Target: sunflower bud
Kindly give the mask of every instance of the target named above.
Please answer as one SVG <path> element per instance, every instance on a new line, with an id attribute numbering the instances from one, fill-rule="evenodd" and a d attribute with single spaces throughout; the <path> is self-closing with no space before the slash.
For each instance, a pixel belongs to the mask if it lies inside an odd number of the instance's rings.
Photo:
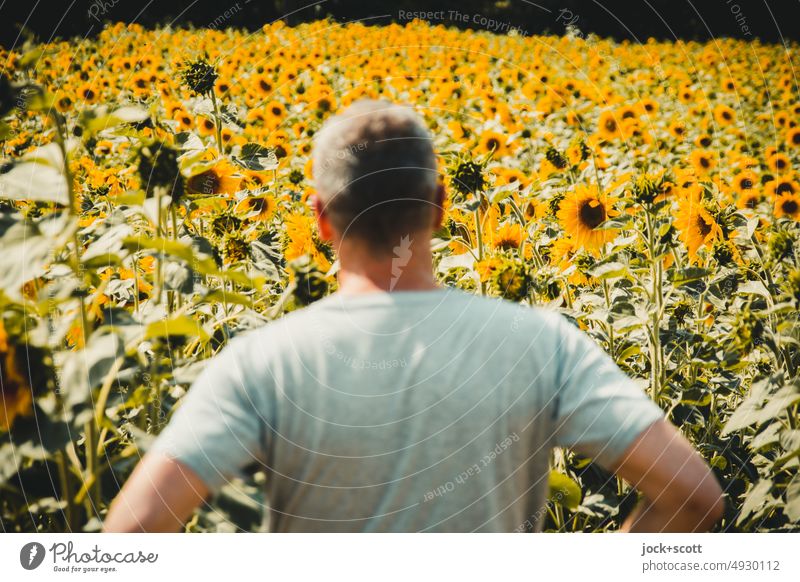
<path id="1" fill-rule="evenodd" d="M 222 252 L 224 264 L 232 264 L 240 262 L 250 258 L 250 245 L 244 238 L 237 234 L 232 234 L 225 237 L 222 244 Z"/>
<path id="2" fill-rule="evenodd" d="M 290 277 L 294 284 L 293 295 L 296 301 L 303 306 L 309 305 L 327 295 L 329 289 L 329 285 L 324 274 L 319 269 L 317 265 L 306 254 L 294 260 L 289 263 Z"/>
<path id="3" fill-rule="evenodd" d="M 783 286 L 790 300 L 793 301 L 796 307 L 800 308 L 800 269 L 793 269 L 788 275 Z"/>
<path id="4" fill-rule="evenodd" d="M 549 146 L 545 152 L 545 156 L 548 162 L 558 169 L 561 170 L 565 169 L 569 164 L 567 158 L 558 150 L 554 146 Z"/>
<path id="5" fill-rule="evenodd" d="M 452 176 L 453 186 L 458 193 L 465 195 L 483 190 L 485 183 L 485 179 L 483 174 L 484 166 L 472 161 L 463 161 L 458 164 L 455 169 Z"/>
<path id="6" fill-rule="evenodd" d="M 662 192 L 660 182 L 647 174 L 643 174 L 634 181 L 631 187 L 631 191 L 635 200 L 641 204 L 651 204 Z"/>
<path id="7" fill-rule="evenodd" d="M 161 143 L 153 143 L 141 147 L 139 151 L 139 174 L 142 184 L 149 193 L 155 187 L 164 187 L 175 202 L 182 196 L 184 188 L 183 177 L 180 172 L 177 158 L 179 154 L 175 149 L 168 145 Z"/>
<path id="8" fill-rule="evenodd" d="M 187 62 L 184 67 L 182 73 L 183 82 L 190 90 L 199 95 L 204 95 L 209 93 L 214 89 L 214 85 L 218 75 L 213 65 L 202 59 Z"/>
<path id="9" fill-rule="evenodd" d="M 768 242 L 769 254 L 775 261 L 779 262 L 790 257 L 795 251 L 795 244 L 791 235 L 787 232 L 779 229 L 771 234 Z"/>
<path id="10" fill-rule="evenodd" d="M 13 85 L 8 77 L 4 74 L 0 74 L 0 117 L 3 117 L 18 105 L 19 94 L 17 88 Z"/>

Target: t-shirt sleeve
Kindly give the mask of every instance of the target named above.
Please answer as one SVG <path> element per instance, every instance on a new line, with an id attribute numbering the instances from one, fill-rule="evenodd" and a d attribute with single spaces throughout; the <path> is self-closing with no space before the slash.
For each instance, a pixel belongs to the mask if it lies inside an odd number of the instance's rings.
<path id="1" fill-rule="evenodd" d="M 150 451 L 161 452 L 187 466 L 197 474 L 212 492 L 217 492 L 231 477 L 242 476 L 244 468 L 254 463 L 265 464 L 265 424 L 262 407 L 264 386 L 255 385 L 254 378 L 242 364 L 247 359 L 239 357 L 239 353 L 244 347 L 244 338 L 240 337 L 233 340 L 216 356 L 209 361 L 205 368 L 192 384 L 165 428 L 151 445 Z"/>
<path id="2" fill-rule="evenodd" d="M 602 465 L 608 466 L 618 460 L 633 441 L 649 426 L 664 415 L 662 411 L 631 378 L 626 375 L 603 349 L 562 315 L 556 314 L 556 351 L 558 359 L 557 390 L 555 397 L 555 445 L 570 447 L 584 455 L 592 457 Z"/>

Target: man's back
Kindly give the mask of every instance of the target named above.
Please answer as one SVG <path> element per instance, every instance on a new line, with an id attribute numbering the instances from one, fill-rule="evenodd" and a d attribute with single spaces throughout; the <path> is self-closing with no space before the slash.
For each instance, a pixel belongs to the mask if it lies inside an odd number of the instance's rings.
<path id="1" fill-rule="evenodd" d="M 601 461 L 614 461 L 640 432 L 663 415 L 597 346 L 556 313 L 448 289 L 353 295 L 336 294 L 265 327 L 240 336 L 203 372 L 155 446 L 189 466 L 214 490 L 245 466 L 257 462 L 266 470 L 271 531 L 515 531 L 541 520 L 547 485 L 549 451 L 555 445 L 576 446 Z"/>

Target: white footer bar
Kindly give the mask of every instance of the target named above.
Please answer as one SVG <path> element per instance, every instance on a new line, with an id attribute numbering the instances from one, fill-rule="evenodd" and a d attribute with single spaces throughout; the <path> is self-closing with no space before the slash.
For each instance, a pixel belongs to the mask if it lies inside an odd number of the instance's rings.
<path id="1" fill-rule="evenodd" d="M 800 534 L 589 534 L 360 534 L 342 535 L 320 534 L 74 534 L 4 534 L 0 536 L 0 580 L 60 580 L 99 579 L 112 581 L 173 580 L 244 582 L 263 580 L 377 581 L 480 580 L 578 580 L 582 579 L 645 580 L 738 580 L 757 581 L 800 580 Z"/>

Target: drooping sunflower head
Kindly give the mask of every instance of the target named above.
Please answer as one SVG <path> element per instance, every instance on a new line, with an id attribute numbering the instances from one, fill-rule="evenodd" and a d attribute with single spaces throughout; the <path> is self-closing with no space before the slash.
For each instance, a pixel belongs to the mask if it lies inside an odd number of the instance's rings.
<path id="1" fill-rule="evenodd" d="M 143 145 L 139 150 L 139 162 L 138 169 L 142 187 L 150 193 L 154 187 L 164 187 L 173 200 L 177 200 L 183 192 L 184 186 L 184 180 L 178 164 L 178 151 L 171 146 L 160 142 Z"/>
<path id="2" fill-rule="evenodd" d="M 0 73 L 0 117 L 4 116 L 12 110 L 17 105 L 18 97 L 18 91 L 6 74 Z"/>
<path id="3" fill-rule="evenodd" d="M 307 255 L 303 255 L 289 262 L 289 278 L 293 286 L 293 298 L 302 306 L 306 306 L 322 298 L 328 294 L 330 286 L 325 274 L 315 262 Z"/>
<path id="4" fill-rule="evenodd" d="M 37 396 L 53 388 L 55 384 L 51 353 L 46 349 L 28 344 L 21 337 L 13 336 L 7 331 L 2 321 L 0 321 L 0 432 L 9 431 L 18 417 L 30 415 Z"/>

